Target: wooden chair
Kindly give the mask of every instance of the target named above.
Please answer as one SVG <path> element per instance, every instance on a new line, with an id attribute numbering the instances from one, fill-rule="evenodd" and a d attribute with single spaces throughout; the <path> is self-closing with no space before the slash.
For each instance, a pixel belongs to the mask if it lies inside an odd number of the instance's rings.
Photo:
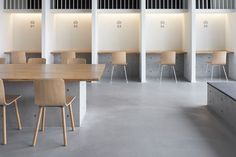
<path id="1" fill-rule="evenodd" d="M 68 64 L 86 64 L 86 59 L 80 58 L 69 58 L 67 61 Z"/>
<path id="2" fill-rule="evenodd" d="M 162 80 L 163 68 L 166 66 L 171 66 L 173 71 L 176 83 L 177 83 L 177 78 L 175 69 L 176 59 L 176 52 L 174 51 L 168 51 L 166 52 L 162 52 L 161 54 L 160 61 L 158 63 L 160 66 L 160 83 Z"/>
<path id="3" fill-rule="evenodd" d="M 62 52 L 61 55 L 61 64 L 68 64 L 68 59 L 75 58 L 76 58 L 76 53 L 74 52 Z"/>
<path id="4" fill-rule="evenodd" d="M 207 63 L 206 73 L 208 70 L 208 66 L 210 65 L 212 66 L 211 73 L 211 80 L 213 80 L 214 68 L 217 66 L 219 66 L 220 69 L 221 65 L 226 79 L 228 82 L 228 78 L 225 68 L 226 63 L 227 65 L 227 52 L 225 51 L 216 51 L 212 53 L 212 60 L 208 62 Z"/>
<path id="5" fill-rule="evenodd" d="M 44 58 L 29 58 L 28 60 L 28 64 L 46 64 L 46 59 Z"/>
<path id="6" fill-rule="evenodd" d="M 5 64 L 5 58 L 0 58 L 0 64 Z"/>
<path id="7" fill-rule="evenodd" d="M 24 52 L 17 51 L 19 52 L 12 52 L 11 55 L 11 63 L 14 64 L 26 64 L 26 53 Z"/>
<path id="8" fill-rule="evenodd" d="M 22 126 L 19 113 L 17 101 L 21 96 L 17 95 L 5 95 L 5 91 L 4 84 L 2 79 L 0 79 L 0 105 L 2 108 L 2 131 L 3 129 L 2 133 L 3 143 L 4 145 L 7 144 L 7 137 L 6 120 L 6 107 L 14 103 L 18 125 L 19 130 L 23 129 L 22 128 Z"/>
<path id="9" fill-rule="evenodd" d="M 123 66 L 125 75 L 126 82 L 128 83 L 127 72 L 126 68 L 127 64 L 126 56 L 126 52 L 122 52 L 124 51 L 120 52 L 113 52 L 112 55 L 112 67 L 111 76 L 111 80 L 112 82 L 114 70 L 115 66 Z"/>
<path id="10" fill-rule="evenodd" d="M 37 141 L 38 132 L 41 121 L 41 117 L 42 119 L 42 130 L 44 130 L 45 117 L 46 111 L 46 107 L 58 107 L 61 109 L 62 121 L 63 130 L 64 146 L 68 145 L 67 144 L 66 126 L 65 113 L 65 107 L 69 108 L 71 123 L 72 128 L 73 132 L 75 129 L 74 118 L 73 116 L 72 103 L 75 99 L 75 97 L 69 97 L 71 96 L 66 97 L 65 92 L 66 94 L 65 87 L 65 83 L 63 79 L 44 79 L 42 80 L 38 80 L 34 81 L 35 95 L 35 104 L 39 105 L 39 110 L 37 124 L 33 141 L 33 146 L 35 146 Z"/>

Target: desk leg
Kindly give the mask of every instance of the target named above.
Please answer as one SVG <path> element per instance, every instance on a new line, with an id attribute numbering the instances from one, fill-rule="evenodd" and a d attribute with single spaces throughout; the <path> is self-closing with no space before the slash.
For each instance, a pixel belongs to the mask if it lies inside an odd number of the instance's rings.
<path id="1" fill-rule="evenodd" d="M 77 97 L 79 104 L 79 126 L 81 126 L 83 120 L 86 113 L 87 105 L 87 91 L 86 87 L 87 89 L 86 81 L 81 81 L 77 83 L 75 84 L 77 84 L 76 93 L 77 93 Z"/>

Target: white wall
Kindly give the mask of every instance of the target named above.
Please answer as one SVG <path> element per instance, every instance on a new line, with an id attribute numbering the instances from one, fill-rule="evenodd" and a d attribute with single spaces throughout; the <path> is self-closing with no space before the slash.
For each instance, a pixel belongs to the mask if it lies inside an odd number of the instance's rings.
<path id="1" fill-rule="evenodd" d="M 12 27 L 13 45 L 11 50 L 41 50 L 41 14 L 37 14 L 31 13 L 33 14 L 27 14 L 19 13 L 17 14 L 12 14 Z"/>
<path id="2" fill-rule="evenodd" d="M 4 13 L 3 8 L 3 3 L 0 3 L 0 35 L 1 33 L 0 40 L 0 56 L 3 57 L 4 55 L 4 51 L 7 51 L 11 49 L 12 45 L 12 18 L 11 14 L 8 14 Z"/>
<path id="3" fill-rule="evenodd" d="M 227 15 L 225 14 L 197 14 L 196 17 L 196 29 L 197 41 L 196 39 L 197 45 L 196 44 L 197 50 L 221 50 L 226 48 L 225 41 L 226 41 L 225 37 L 226 31 L 226 27 L 225 22 L 226 24 L 226 19 Z M 204 27 L 204 22 L 208 22 L 207 27 Z"/>
<path id="4" fill-rule="evenodd" d="M 98 51 L 101 50 L 132 50 L 139 51 L 139 40 L 140 30 L 140 15 L 138 14 L 99 14 L 98 17 L 98 30 L 97 28 L 98 34 Z M 118 29 L 117 22 L 121 20 L 121 27 L 119 28 Z"/>
<path id="5" fill-rule="evenodd" d="M 226 46 L 227 50 L 234 50 L 236 46 L 235 45 L 235 40 L 236 42 L 235 36 L 236 38 L 235 34 L 236 36 L 236 14 L 234 13 L 229 13 L 228 15 L 227 13 L 226 22 Z"/>
<path id="6" fill-rule="evenodd" d="M 146 47 L 147 51 L 152 50 L 182 50 L 183 48 L 183 35 L 184 15 L 182 14 L 150 14 L 146 15 Z M 164 25 L 160 23 L 164 22 Z"/>
<path id="7" fill-rule="evenodd" d="M 56 14 L 54 15 L 55 25 L 55 50 L 65 50 L 78 49 L 82 50 L 91 51 L 91 14 Z M 78 23 L 78 24 L 75 23 L 79 22 Z"/>

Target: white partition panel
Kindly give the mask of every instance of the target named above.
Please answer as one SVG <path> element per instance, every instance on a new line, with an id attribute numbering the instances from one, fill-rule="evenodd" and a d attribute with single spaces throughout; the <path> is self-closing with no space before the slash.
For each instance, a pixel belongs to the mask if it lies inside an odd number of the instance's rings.
<path id="1" fill-rule="evenodd" d="M 54 15 L 55 25 L 55 32 L 54 36 L 55 40 L 55 50 L 67 50 L 78 49 L 83 50 L 87 52 L 91 51 L 91 14 L 56 14 Z"/>
<path id="2" fill-rule="evenodd" d="M 226 14 L 197 14 L 196 17 L 196 22 L 197 42 L 197 50 L 217 50 L 226 49 L 225 44 L 226 24 Z"/>
<path id="3" fill-rule="evenodd" d="M 138 14 L 99 14 L 98 17 L 98 50 L 132 50 L 139 52 L 139 41 L 140 21 L 140 15 Z"/>
<path id="4" fill-rule="evenodd" d="M 37 14 L 32 13 L 28 14 L 22 13 L 15 13 L 17 14 L 12 14 L 12 26 L 13 44 L 12 49 L 15 50 L 29 50 L 27 51 L 41 50 L 41 14 Z"/>
<path id="5" fill-rule="evenodd" d="M 147 51 L 152 50 L 182 50 L 183 48 L 183 37 L 184 15 L 182 14 L 150 14 L 146 15 L 146 47 Z"/>
<path id="6" fill-rule="evenodd" d="M 0 35 L 1 33 L 0 40 L 0 56 L 3 57 L 4 55 L 4 51 L 10 50 L 12 46 L 12 18 L 11 14 L 8 14 L 4 12 L 3 7 L 3 3 L 0 3 L 0 26 L 1 24 L 0 31 Z"/>

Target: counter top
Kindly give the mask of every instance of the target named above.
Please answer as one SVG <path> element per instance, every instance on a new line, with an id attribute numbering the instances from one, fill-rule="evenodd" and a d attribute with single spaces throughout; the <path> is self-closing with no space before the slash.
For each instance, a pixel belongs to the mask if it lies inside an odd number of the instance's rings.
<path id="1" fill-rule="evenodd" d="M 227 53 L 235 53 L 233 51 L 227 50 L 199 50 L 195 52 L 197 53 L 195 54 L 211 54 L 215 51 L 227 51 Z"/>
<path id="2" fill-rule="evenodd" d="M 230 82 L 226 83 L 228 82 L 220 83 L 222 82 L 213 82 L 215 83 L 211 82 L 208 82 L 208 86 L 209 85 L 218 90 L 226 95 L 230 97 L 234 100 L 236 101 L 236 83 Z"/>

